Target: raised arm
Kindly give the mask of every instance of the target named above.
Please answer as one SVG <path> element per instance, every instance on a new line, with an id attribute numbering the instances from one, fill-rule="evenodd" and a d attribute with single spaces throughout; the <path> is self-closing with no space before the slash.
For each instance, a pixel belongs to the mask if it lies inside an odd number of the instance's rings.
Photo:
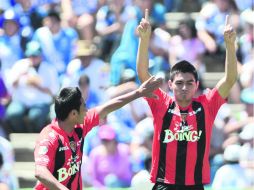
<path id="1" fill-rule="evenodd" d="M 156 89 L 161 85 L 162 81 L 162 79 L 154 78 L 156 77 L 152 76 L 139 87 L 139 88 L 128 93 L 114 98 L 104 104 L 95 108 L 99 114 L 101 120 L 102 119 L 106 117 L 109 113 L 118 109 L 122 107 L 128 103 L 134 100 L 143 96 L 152 98 L 156 98 L 156 95 L 152 92 Z"/>
<path id="2" fill-rule="evenodd" d="M 237 71 L 237 64 L 236 51 L 235 47 L 236 33 L 233 29 L 229 22 L 228 15 L 226 18 L 224 33 L 224 39 L 226 47 L 226 51 L 225 68 L 225 76 L 218 82 L 216 86 L 220 95 L 224 98 L 228 97 L 229 94 L 232 87 L 235 83 L 237 79 L 238 74 Z"/>
<path id="3" fill-rule="evenodd" d="M 142 83 L 147 80 L 151 76 L 148 70 L 149 64 L 148 55 L 148 51 L 151 33 L 151 27 L 148 19 L 149 15 L 148 9 L 146 9 L 145 12 L 145 18 L 142 18 L 142 19 L 138 27 L 137 28 L 138 33 L 140 40 L 139 38 L 139 43 L 137 57 L 137 70 L 138 76 L 140 80 Z"/>

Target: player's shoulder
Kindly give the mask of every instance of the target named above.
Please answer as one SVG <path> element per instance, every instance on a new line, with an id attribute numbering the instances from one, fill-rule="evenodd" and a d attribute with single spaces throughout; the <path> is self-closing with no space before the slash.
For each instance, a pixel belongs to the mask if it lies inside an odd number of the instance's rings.
<path id="1" fill-rule="evenodd" d="M 57 131 L 55 131 L 52 124 L 50 124 L 48 125 L 42 129 L 42 130 L 39 135 L 39 139 L 38 137 L 39 140 L 46 139 L 52 142 L 56 141 L 57 139 L 58 141 L 58 135 Z"/>
<path id="2" fill-rule="evenodd" d="M 206 88 L 201 94 L 194 98 L 195 101 L 199 101 L 200 102 L 204 101 L 209 97 L 213 95 L 215 95 L 213 94 L 217 91 L 216 90 L 215 88 L 211 89 L 210 88 Z"/>
<path id="3" fill-rule="evenodd" d="M 158 98 L 157 99 L 151 98 L 144 98 L 147 100 L 154 100 L 155 101 L 156 100 L 160 102 L 161 101 L 165 102 L 164 101 L 171 98 L 169 94 L 163 90 L 159 88 L 157 89 L 153 92 L 156 96 L 157 95 Z"/>

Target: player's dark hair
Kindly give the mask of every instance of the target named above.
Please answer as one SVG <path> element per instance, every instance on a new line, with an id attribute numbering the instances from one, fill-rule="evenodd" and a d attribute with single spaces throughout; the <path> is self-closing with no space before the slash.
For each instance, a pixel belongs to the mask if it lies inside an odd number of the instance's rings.
<path id="1" fill-rule="evenodd" d="M 193 65 L 187 61 L 185 60 L 183 60 L 178 62 L 171 68 L 170 73 L 170 80 L 173 81 L 176 74 L 181 73 L 189 73 L 193 74 L 194 77 L 196 82 L 198 81 L 198 75 L 197 71 Z"/>
<path id="2" fill-rule="evenodd" d="M 81 92 L 78 87 L 66 87 L 61 90 L 59 94 L 55 99 L 55 108 L 56 118 L 59 120 L 63 121 L 67 118 L 69 113 L 73 110 L 77 110 L 79 113 L 80 109 L 80 105 L 82 104 L 81 99 L 82 97 Z"/>

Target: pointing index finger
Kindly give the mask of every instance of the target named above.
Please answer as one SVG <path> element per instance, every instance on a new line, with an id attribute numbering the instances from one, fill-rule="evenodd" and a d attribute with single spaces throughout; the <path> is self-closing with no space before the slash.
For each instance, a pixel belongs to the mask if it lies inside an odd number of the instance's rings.
<path id="1" fill-rule="evenodd" d="M 226 15 L 225 25 L 226 27 L 229 23 L 229 15 Z"/>
<path id="2" fill-rule="evenodd" d="M 145 9 L 145 20 L 148 21 L 149 17 L 149 10 L 147 9 Z"/>

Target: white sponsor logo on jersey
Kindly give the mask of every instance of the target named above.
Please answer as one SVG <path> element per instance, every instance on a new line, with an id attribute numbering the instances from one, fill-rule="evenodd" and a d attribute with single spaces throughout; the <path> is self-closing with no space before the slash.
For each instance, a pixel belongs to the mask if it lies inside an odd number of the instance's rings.
<path id="1" fill-rule="evenodd" d="M 65 147 L 59 147 L 59 152 L 69 150 L 68 146 L 63 146 Z"/>
<path id="2" fill-rule="evenodd" d="M 57 170 L 58 174 L 58 181 L 61 182 L 65 180 L 70 176 L 74 175 L 75 174 L 80 170 L 81 160 L 77 161 L 77 160 L 79 157 L 77 156 L 75 157 L 71 157 L 71 158 L 67 164 L 70 167 L 64 167 Z"/>

